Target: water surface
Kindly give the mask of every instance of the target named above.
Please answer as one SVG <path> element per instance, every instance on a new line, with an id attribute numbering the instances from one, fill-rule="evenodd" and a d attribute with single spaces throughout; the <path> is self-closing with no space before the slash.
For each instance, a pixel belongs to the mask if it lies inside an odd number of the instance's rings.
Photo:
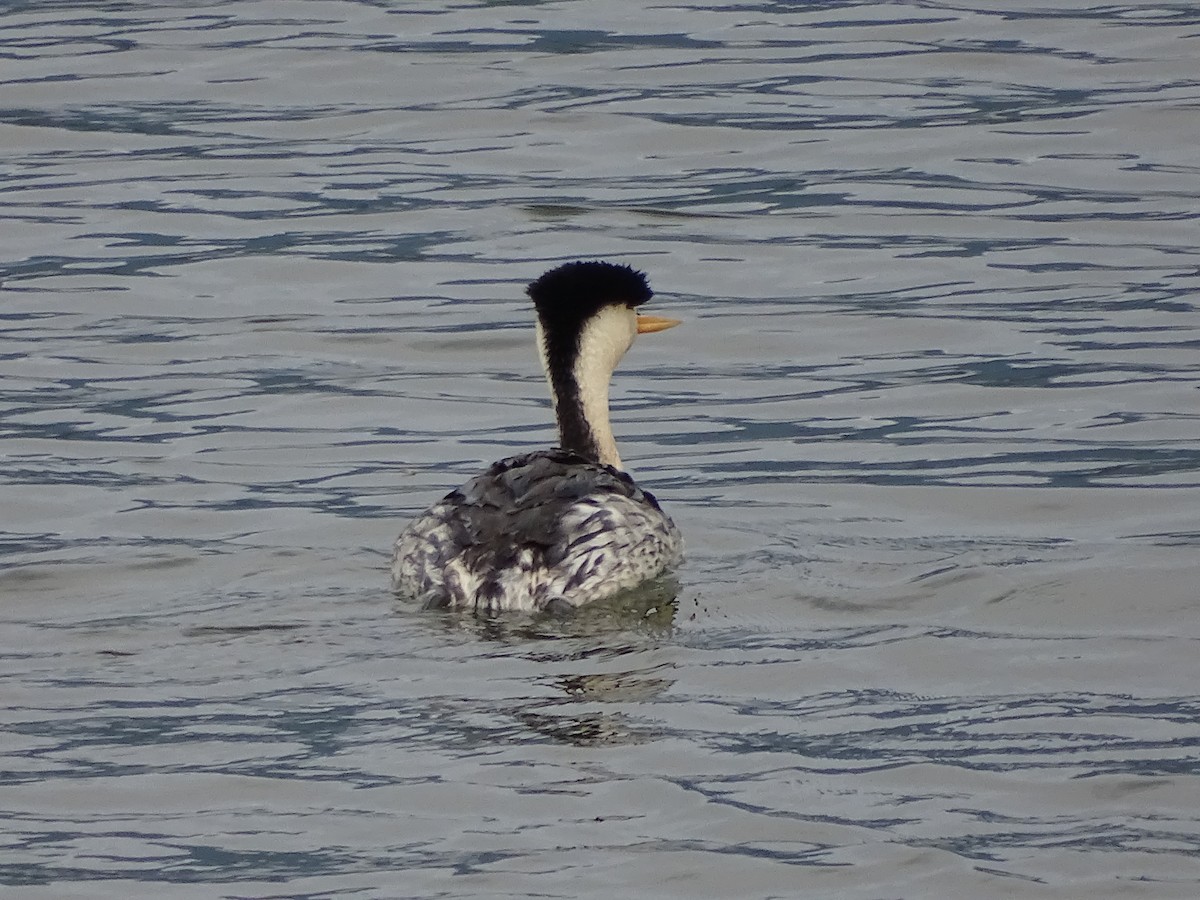
<path id="1" fill-rule="evenodd" d="M 1190 4 L 836 3 L 319 3 L 7 3 L 0 12 L 0 423 L 1 883 L 12 897 L 907 897 L 1195 897 L 1200 891 L 1200 620 L 1200 505 L 1199 15 Z M 554 440 L 521 288 L 547 267 L 578 257 L 616 258 L 648 271 L 659 311 L 688 325 L 638 342 L 614 382 L 614 416 L 626 463 L 676 516 L 690 548 L 676 603 L 558 623 L 418 614 L 387 595 L 388 546 L 405 520 L 493 459 Z"/>

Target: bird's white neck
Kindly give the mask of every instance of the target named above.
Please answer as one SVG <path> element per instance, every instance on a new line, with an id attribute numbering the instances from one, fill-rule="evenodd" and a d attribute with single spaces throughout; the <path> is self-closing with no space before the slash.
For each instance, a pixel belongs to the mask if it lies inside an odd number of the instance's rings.
<path id="1" fill-rule="evenodd" d="M 629 347 L 637 333 L 636 314 L 629 307 L 614 305 L 603 309 L 585 325 L 579 339 L 578 353 L 566 371 L 554 371 L 548 363 L 542 326 L 538 324 L 538 346 L 551 390 L 561 446 L 595 459 L 600 463 L 623 468 L 611 426 L 609 407 L 609 384 L 615 367 Z"/>

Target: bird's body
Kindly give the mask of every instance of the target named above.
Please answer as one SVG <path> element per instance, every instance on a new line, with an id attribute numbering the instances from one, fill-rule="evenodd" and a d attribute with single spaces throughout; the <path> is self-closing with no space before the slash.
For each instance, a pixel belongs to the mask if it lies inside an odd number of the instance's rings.
<path id="1" fill-rule="evenodd" d="M 607 597 L 656 577 L 679 561 L 682 542 L 676 526 L 661 510 L 653 496 L 639 489 L 628 474 L 561 449 L 550 449 L 503 459 L 426 511 L 398 538 L 392 576 L 396 591 L 429 607 L 474 607 L 481 610 L 542 610 L 560 600 L 575 606 Z"/>
<path id="2" fill-rule="evenodd" d="M 662 575 L 682 559 L 682 540 L 678 530 L 651 494 L 640 489 L 623 470 L 608 422 L 607 379 L 638 331 L 660 331 L 675 321 L 635 315 L 633 308 L 651 296 L 642 276 L 627 267 L 598 262 L 568 264 L 543 275 L 528 288 L 539 314 L 538 346 L 552 391 L 562 447 L 518 455 L 499 461 L 417 517 L 396 540 L 391 582 L 396 593 L 428 607 L 474 608 L 481 611 L 567 609 L 612 596 Z"/>

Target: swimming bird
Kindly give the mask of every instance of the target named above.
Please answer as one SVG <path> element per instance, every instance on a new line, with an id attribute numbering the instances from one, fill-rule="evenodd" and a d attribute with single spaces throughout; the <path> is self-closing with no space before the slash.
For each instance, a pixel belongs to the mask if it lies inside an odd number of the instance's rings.
<path id="1" fill-rule="evenodd" d="M 586 603 L 607 598 L 664 574 L 682 559 L 682 538 L 675 524 L 650 493 L 638 487 L 623 469 L 610 423 L 608 395 L 611 374 L 639 333 L 658 332 L 679 324 L 678 320 L 639 314 L 635 310 L 653 296 L 644 274 L 622 264 L 580 260 L 549 270 L 530 284 L 526 290 L 536 309 L 536 345 L 551 392 L 560 446 L 505 458 L 443 498 L 409 524 L 396 540 L 391 573 L 393 591 L 428 608 L 465 608 L 485 612 L 505 610 L 569 612 Z"/>

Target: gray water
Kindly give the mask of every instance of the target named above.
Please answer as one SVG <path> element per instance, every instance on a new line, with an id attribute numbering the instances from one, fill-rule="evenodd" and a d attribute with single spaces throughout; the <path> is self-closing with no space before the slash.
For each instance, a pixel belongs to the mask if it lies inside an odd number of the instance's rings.
<path id="1" fill-rule="evenodd" d="M 1200 249 L 1200 10 L 1184 3 L 1022 5 L 1013 0 L 725 3 L 71 2 L 0 5 L 0 598 L 0 892 L 7 898 L 647 897 L 1040 898 L 1200 896 Z M 554 440 L 522 287 L 547 267 L 577 257 L 618 259 L 645 269 L 658 293 L 652 309 L 687 325 L 638 342 L 614 382 L 614 418 L 626 464 L 675 516 L 689 544 L 676 604 L 611 610 L 568 622 L 421 614 L 387 593 L 388 547 L 405 520 L 491 460 Z"/>

